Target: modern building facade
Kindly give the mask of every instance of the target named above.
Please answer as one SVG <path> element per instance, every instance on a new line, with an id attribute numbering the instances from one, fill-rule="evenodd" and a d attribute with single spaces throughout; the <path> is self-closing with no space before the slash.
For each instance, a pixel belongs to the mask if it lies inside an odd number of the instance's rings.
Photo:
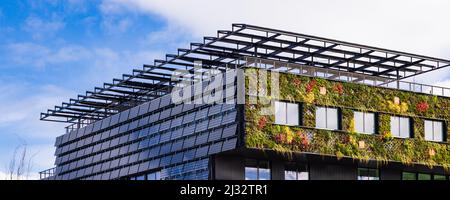
<path id="1" fill-rule="evenodd" d="M 142 180 L 190 180 L 195 179 L 232 180 L 247 179 L 268 180 L 398 180 L 403 179 L 448 180 L 450 165 L 449 125 L 450 115 L 450 88 L 408 82 L 403 80 L 428 72 L 450 66 L 449 60 L 435 58 L 317 37 L 245 24 L 233 24 L 232 30 L 219 30 L 216 37 L 205 37 L 203 43 L 192 43 L 188 49 L 178 49 L 177 54 L 167 54 L 165 60 L 155 60 L 153 65 L 147 65 L 90 91 L 41 114 L 42 120 L 70 123 L 65 134 L 56 138 L 55 168 L 41 172 L 41 178 L 48 180 L 109 180 L 113 179 Z"/>

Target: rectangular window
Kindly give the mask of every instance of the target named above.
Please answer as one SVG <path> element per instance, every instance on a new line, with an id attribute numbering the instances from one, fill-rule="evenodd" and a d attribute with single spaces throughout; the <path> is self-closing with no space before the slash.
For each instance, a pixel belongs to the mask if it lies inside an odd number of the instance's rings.
<path id="1" fill-rule="evenodd" d="M 159 180 L 161 179 L 160 174 L 160 172 L 158 171 L 156 172 L 155 172 L 147 174 L 147 180 Z"/>
<path id="2" fill-rule="evenodd" d="M 355 111 L 354 114 L 355 127 L 355 131 L 359 133 L 372 134 L 376 133 L 375 132 L 375 115 L 374 113 L 360 112 Z"/>
<path id="3" fill-rule="evenodd" d="M 271 173 L 269 163 L 268 161 L 262 161 L 250 160 L 246 160 L 245 171 L 245 180 L 270 180 L 271 178 Z"/>
<path id="4" fill-rule="evenodd" d="M 316 110 L 316 128 L 328 129 L 333 130 L 338 130 L 339 128 L 338 110 L 337 108 L 317 107 Z"/>
<path id="5" fill-rule="evenodd" d="M 306 164 L 305 166 L 286 166 L 285 169 L 285 180 L 309 180 L 309 173 L 307 169 L 307 168 Z"/>
<path id="6" fill-rule="evenodd" d="M 446 180 L 446 176 L 444 175 L 434 175 L 433 178 L 433 180 Z"/>
<path id="7" fill-rule="evenodd" d="M 417 178 L 416 173 L 410 172 L 403 172 L 402 175 L 402 180 L 417 180 Z"/>
<path id="8" fill-rule="evenodd" d="M 358 168 L 358 180 L 380 180 L 379 174 L 379 170 L 378 169 L 364 168 Z"/>
<path id="9" fill-rule="evenodd" d="M 431 174 L 429 174 L 419 173 L 418 176 L 418 180 L 431 180 L 431 176 L 432 178 Z"/>
<path id="10" fill-rule="evenodd" d="M 390 119 L 391 132 L 392 136 L 400 138 L 409 138 L 410 136 L 410 119 L 406 117 L 401 117 L 391 116 Z"/>
<path id="11" fill-rule="evenodd" d="M 425 120 L 425 139 L 429 141 L 433 141 L 442 142 L 443 140 L 444 133 L 443 132 L 443 123 L 440 121 Z"/>
<path id="12" fill-rule="evenodd" d="M 275 123 L 278 124 L 292 125 L 293 126 L 299 125 L 299 105 L 294 103 L 290 103 L 275 101 Z"/>
<path id="13" fill-rule="evenodd" d="M 402 180 L 447 180 L 447 178 L 445 175 L 435 174 L 422 173 L 412 172 L 403 172 L 402 175 Z"/>

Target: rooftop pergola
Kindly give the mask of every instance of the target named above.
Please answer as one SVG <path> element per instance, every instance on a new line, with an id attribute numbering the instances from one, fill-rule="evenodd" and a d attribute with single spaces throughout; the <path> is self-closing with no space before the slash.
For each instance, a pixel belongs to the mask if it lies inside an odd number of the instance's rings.
<path id="1" fill-rule="evenodd" d="M 63 122 L 79 125 L 83 123 L 89 123 L 109 116 L 147 101 L 169 93 L 178 80 L 171 80 L 173 72 L 181 69 L 193 73 L 195 65 L 201 62 L 203 68 L 213 68 L 221 70 L 244 66 L 247 57 L 252 57 L 314 67 L 318 69 L 334 70 L 395 81 L 418 75 L 445 67 L 450 66 L 450 60 L 436 58 L 352 43 L 268 28 L 244 24 L 233 24 L 231 30 L 219 30 L 216 37 L 204 37 L 202 43 L 191 43 L 189 48 L 179 48 L 176 54 L 167 54 L 165 59 L 156 59 L 152 65 L 144 65 L 142 69 L 134 69 L 131 74 L 124 74 L 120 79 L 115 79 L 110 83 L 106 83 L 72 99 L 41 114 L 41 120 Z"/>

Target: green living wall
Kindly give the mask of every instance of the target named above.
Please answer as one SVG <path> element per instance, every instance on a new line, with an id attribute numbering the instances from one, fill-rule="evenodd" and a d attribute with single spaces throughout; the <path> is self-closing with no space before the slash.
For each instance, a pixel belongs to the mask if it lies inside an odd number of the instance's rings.
<path id="1" fill-rule="evenodd" d="M 285 73 L 279 73 L 279 84 L 280 100 L 291 102 L 302 103 L 302 126 L 286 126 L 274 124 L 274 115 L 261 115 L 261 109 L 267 109 L 267 106 L 260 103 L 250 104 L 247 97 L 245 109 L 246 129 L 246 146 L 250 148 L 269 149 L 282 153 L 301 152 L 309 152 L 340 157 L 348 157 L 363 160 L 376 160 L 382 163 L 389 161 L 397 161 L 408 165 L 415 164 L 422 164 L 432 167 L 438 165 L 450 170 L 450 145 L 445 142 L 441 143 L 424 141 L 424 119 L 434 119 L 444 121 L 448 127 L 450 116 L 450 99 L 442 97 L 352 83 L 333 81 L 318 78 L 314 78 Z M 340 108 L 342 115 L 342 130 L 336 131 L 315 129 L 315 106 L 330 106 Z M 358 134 L 354 130 L 353 110 L 376 112 L 379 116 L 378 131 L 377 135 Z M 390 119 L 391 115 L 411 117 L 413 125 L 414 138 L 402 139 L 392 137 L 390 131 Z M 256 77 L 247 76 L 246 85 L 257 82 Z M 258 73 L 260 69 L 248 68 L 254 73 Z M 272 89 L 269 81 L 268 81 L 268 90 Z"/>

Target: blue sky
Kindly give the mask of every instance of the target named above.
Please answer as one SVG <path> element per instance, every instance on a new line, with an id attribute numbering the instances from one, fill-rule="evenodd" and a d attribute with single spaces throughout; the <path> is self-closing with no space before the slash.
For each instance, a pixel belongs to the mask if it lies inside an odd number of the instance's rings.
<path id="1" fill-rule="evenodd" d="M 215 36 L 217 30 L 230 28 L 232 23 L 248 23 L 371 45 L 450 59 L 450 28 L 445 25 L 450 16 L 446 8 L 450 7 L 450 3 L 445 1 L 374 1 L 346 0 L 337 2 L 329 0 L 303 1 L 286 0 L 276 4 L 263 0 L 246 0 L 213 1 L 203 0 L 188 1 L 170 0 L 1 0 L 0 5 L 0 180 L 15 147 L 25 141 L 29 146 L 30 153 L 35 154 L 33 172 L 40 171 L 53 166 L 53 144 L 55 137 L 64 133 L 62 124 L 39 121 L 39 113 L 101 84 L 141 66 L 163 57 L 164 53 L 174 53 L 177 47 L 186 48 L 191 41 L 201 41 L 201 36 Z M 417 78 L 415 81 L 434 83 L 450 87 L 450 74 L 448 69 Z"/>
<path id="2" fill-rule="evenodd" d="M 164 19 L 150 13 L 136 13 L 125 11 L 109 11 L 107 5 L 99 1 L 53 1 L 1 0 L 0 7 L 0 99 L 2 104 L 0 110 L 3 114 L 0 118 L 0 171 L 4 172 L 16 146 L 25 142 L 29 145 L 30 153 L 38 153 L 34 159 L 34 171 L 39 171 L 52 166 L 52 144 L 56 136 L 64 133 L 61 124 L 39 121 L 39 113 L 73 97 L 102 83 L 138 67 L 145 63 L 152 63 L 153 59 L 160 56 L 163 52 L 170 49 L 172 45 L 163 44 L 152 38 L 152 34 L 159 31 L 166 26 Z M 179 42 L 175 40 L 169 42 Z"/>

